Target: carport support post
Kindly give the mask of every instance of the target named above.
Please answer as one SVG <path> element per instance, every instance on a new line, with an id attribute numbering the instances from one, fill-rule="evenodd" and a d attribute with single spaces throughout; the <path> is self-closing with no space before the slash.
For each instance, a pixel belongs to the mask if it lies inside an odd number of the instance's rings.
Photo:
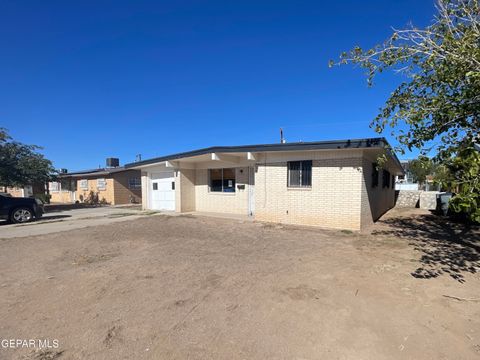
<path id="1" fill-rule="evenodd" d="M 148 179 L 148 174 L 146 171 L 142 171 L 141 173 L 141 177 L 142 197 L 142 209 L 144 210 L 148 209 L 148 200 L 150 195 L 150 191 Z"/>
<path id="2" fill-rule="evenodd" d="M 180 169 L 175 169 L 175 212 L 186 212 L 195 211 L 196 208 L 195 203 L 195 169 Z"/>
<path id="3" fill-rule="evenodd" d="M 181 192 L 181 180 L 182 174 L 180 169 L 175 169 L 174 171 L 175 185 L 175 212 L 182 212 L 181 199 L 182 201 Z"/>

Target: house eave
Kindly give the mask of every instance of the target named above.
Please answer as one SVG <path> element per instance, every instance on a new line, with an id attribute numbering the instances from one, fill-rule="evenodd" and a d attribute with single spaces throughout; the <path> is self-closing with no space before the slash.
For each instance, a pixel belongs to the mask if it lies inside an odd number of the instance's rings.
<path id="1" fill-rule="evenodd" d="M 296 151 L 328 150 L 387 149 L 390 155 L 401 169 L 400 162 L 396 156 L 385 138 L 367 138 L 365 139 L 353 139 L 326 141 L 266 144 L 233 146 L 216 146 L 178 153 L 127 164 L 123 167 L 127 169 L 144 169 L 153 166 L 160 165 L 177 160 L 198 157 L 203 155 L 216 154 L 245 153 L 245 157 L 250 160 L 255 158 L 254 154 L 259 153 L 285 151 L 283 152 Z"/>

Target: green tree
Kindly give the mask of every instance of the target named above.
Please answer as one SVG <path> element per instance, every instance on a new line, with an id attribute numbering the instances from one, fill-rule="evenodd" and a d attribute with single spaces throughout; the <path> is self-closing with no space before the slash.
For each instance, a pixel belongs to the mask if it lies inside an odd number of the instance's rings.
<path id="1" fill-rule="evenodd" d="M 389 128 L 398 141 L 399 145 L 396 150 L 403 153 L 406 149 L 419 148 L 423 155 L 435 150 L 436 159 L 439 163 L 457 155 L 464 148 L 472 148 L 475 142 L 480 142 L 480 7 L 479 0 L 438 0 L 436 3 L 437 13 L 432 24 L 422 30 L 413 26 L 400 30 L 393 29 L 393 34 L 383 43 L 366 50 L 358 46 L 348 52 L 341 53 L 339 62 L 330 61 L 330 65 L 353 63 L 367 70 L 367 83 L 371 86 L 376 75 L 387 70 L 392 70 L 403 75 L 403 81 L 391 94 L 377 116 L 370 125 L 380 134 Z M 461 182 L 465 185 L 470 178 L 466 178 Z"/>
<path id="2" fill-rule="evenodd" d="M 450 208 L 453 212 L 467 215 L 470 220 L 480 223 L 480 152 L 473 148 L 465 148 L 460 150 L 454 158 L 446 161 L 446 165 L 449 175 L 449 186 L 458 193 L 450 200 Z"/>
<path id="3" fill-rule="evenodd" d="M 54 177 L 55 173 L 52 163 L 41 154 L 36 151 L 41 148 L 35 145 L 28 145 L 12 140 L 5 129 L 0 128 L 0 186 L 17 186 L 21 187 L 35 183 L 46 183 Z"/>
<path id="4" fill-rule="evenodd" d="M 435 168 L 433 176 L 434 183 L 439 185 L 441 191 L 452 191 L 453 187 L 452 182 L 453 184 L 453 177 L 450 171 L 444 162 L 443 164 L 438 164 Z"/>
<path id="5" fill-rule="evenodd" d="M 433 161 L 429 158 L 425 156 L 419 156 L 418 158 L 413 160 L 409 162 L 409 171 L 411 172 L 414 182 L 418 182 L 420 184 L 424 184 L 428 175 L 432 175 L 434 170 L 434 165 Z"/>

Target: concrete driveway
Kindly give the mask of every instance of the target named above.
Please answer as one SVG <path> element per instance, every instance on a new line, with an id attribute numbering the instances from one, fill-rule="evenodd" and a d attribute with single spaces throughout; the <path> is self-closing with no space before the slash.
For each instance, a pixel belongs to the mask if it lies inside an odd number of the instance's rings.
<path id="1" fill-rule="evenodd" d="M 149 211 L 141 211 L 140 206 L 120 206 L 116 207 L 112 206 L 94 207 L 76 208 L 72 206 L 47 206 L 45 214 L 41 219 L 25 224 L 10 224 L 0 219 L 0 239 L 39 235 L 72 230 L 92 226 L 103 225 L 127 220 L 131 220 L 150 215 L 155 215 L 156 213 Z"/>

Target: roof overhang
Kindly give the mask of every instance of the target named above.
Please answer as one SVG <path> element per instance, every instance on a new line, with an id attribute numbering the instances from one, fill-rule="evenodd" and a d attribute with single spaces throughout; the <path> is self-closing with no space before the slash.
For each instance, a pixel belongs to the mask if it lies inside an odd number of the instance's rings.
<path id="1" fill-rule="evenodd" d="M 233 146 L 219 146 L 211 147 L 159 157 L 127 164 L 125 166 L 126 169 L 146 169 L 157 166 L 169 168 L 199 168 L 209 166 L 241 166 L 255 163 L 262 153 L 277 152 L 311 151 L 326 150 L 356 150 L 369 149 L 386 150 L 388 154 L 401 170 L 401 164 L 388 143 L 385 138 L 370 138 L 368 139 L 338 140 L 331 141 L 311 142 L 283 143 L 255 145 Z"/>
<path id="2" fill-rule="evenodd" d="M 108 176 L 113 174 L 131 170 L 130 168 L 128 169 L 123 166 L 122 167 L 110 168 L 103 168 L 90 170 L 80 171 L 68 173 L 62 173 L 57 176 L 60 178 L 78 178 L 93 177 L 97 177 Z"/>

